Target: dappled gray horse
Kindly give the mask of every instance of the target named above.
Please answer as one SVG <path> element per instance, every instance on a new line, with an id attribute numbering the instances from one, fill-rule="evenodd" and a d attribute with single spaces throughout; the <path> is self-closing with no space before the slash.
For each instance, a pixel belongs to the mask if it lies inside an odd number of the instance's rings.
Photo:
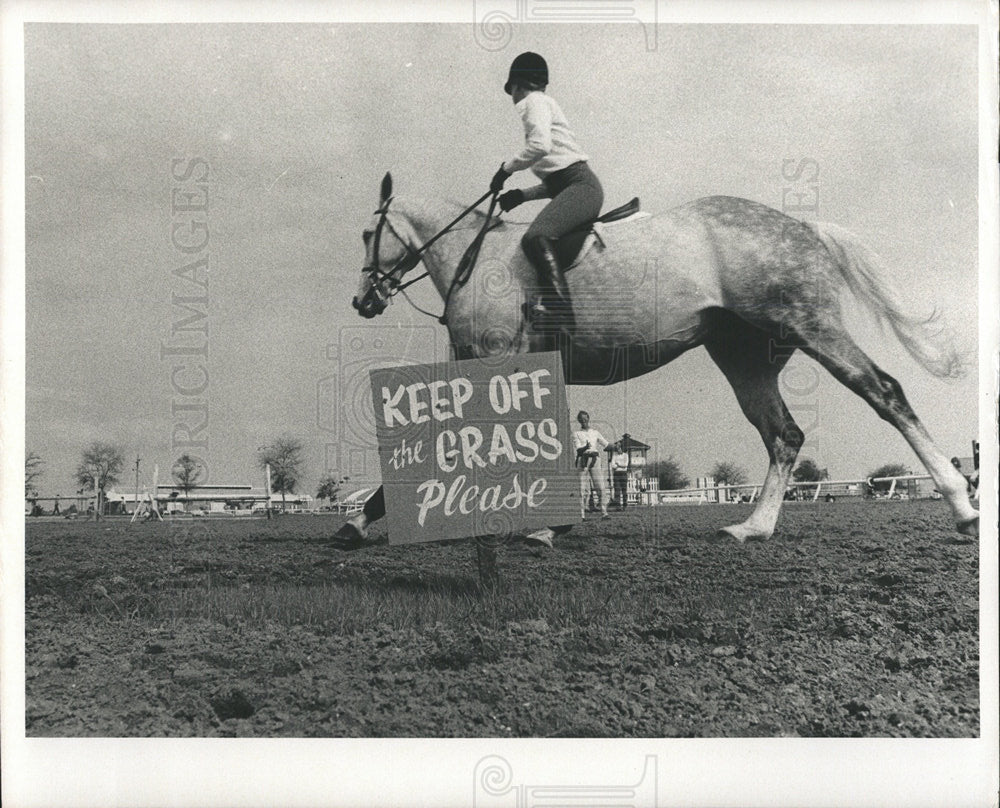
<path id="1" fill-rule="evenodd" d="M 800 222 L 764 205 L 743 199 L 719 196 L 699 199 L 662 214 L 609 226 L 602 240 L 583 252 L 567 276 L 576 317 L 574 334 L 559 339 L 567 384 L 608 385 L 647 373 L 703 344 L 732 386 L 744 414 L 760 433 L 769 455 L 769 466 L 755 509 L 748 519 L 721 531 L 739 541 L 768 538 L 773 533 L 789 476 L 804 437 L 779 394 L 778 375 L 796 349 L 804 352 L 871 405 L 878 415 L 898 429 L 927 469 L 952 511 L 960 533 L 978 535 L 978 512 L 970 505 L 964 478 L 935 445 L 907 401 L 898 382 L 875 365 L 843 328 L 839 293 L 846 288 L 894 331 L 902 345 L 928 371 L 938 377 L 957 377 L 963 370 L 949 333 L 933 318 L 914 316 L 899 300 L 877 258 L 842 229 L 832 225 Z M 446 303 L 446 324 L 458 357 L 476 357 L 552 349 L 553 336 L 535 332 L 523 316 L 527 290 L 535 285 L 535 273 L 519 248 L 524 226 L 499 222 L 485 239 L 478 266 L 464 285 L 452 285 L 460 260 L 484 222 L 483 213 L 425 246 L 462 211 L 460 206 L 446 201 L 393 196 L 390 175 L 382 183 L 379 208 L 365 233 L 366 261 L 354 306 L 366 319 L 381 313 L 413 267 L 421 262 Z M 381 489 L 362 512 L 340 528 L 340 539 L 360 541 L 370 521 L 382 515 Z M 551 530 L 534 535 L 550 540 Z"/>

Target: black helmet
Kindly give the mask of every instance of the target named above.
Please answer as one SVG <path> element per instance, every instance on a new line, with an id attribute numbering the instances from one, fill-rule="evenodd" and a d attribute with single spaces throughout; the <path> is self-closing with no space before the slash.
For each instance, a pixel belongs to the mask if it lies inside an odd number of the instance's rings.
<path id="1" fill-rule="evenodd" d="M 544 86 L 549 83 L 548 68 L 543 57 L 533 52 L 524 52 L 517 56 L 511 64 L 507 81 L 504 86 L 504 91 L 510 96 L 513 83 L 532 83 Z"/>

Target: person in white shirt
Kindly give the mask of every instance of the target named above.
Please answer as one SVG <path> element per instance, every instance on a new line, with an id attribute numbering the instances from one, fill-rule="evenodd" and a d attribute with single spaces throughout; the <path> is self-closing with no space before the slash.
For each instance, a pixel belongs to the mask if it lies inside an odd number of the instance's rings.
<path id="1" fill-rule="evenodd" d="M 581 428 L 572 435 L 577 454 L 576 463 L 580 477 L 581 519 L 584 515 L 591 490 L 597 491 L 602 517 L 608 517 L 607 498 L 602 472 L 599 468 L 599 456 L 609 442 L 596 430 L 589 426 L 589 414 L 585 411 L 579 411 L 577 418 Z"/>
<path id="2" fill-rule="evenodd" d="M 620 510 L 625 510 L 627 506 L 628 490 L 628 472 L 630 465 L 630 458 L 621 441 L 614 445 L 614 452 L 611 457 L 610 466 L 612 474 L 613 488 L 613 498 L 618 499 Z"/>
<path id="3" fill-rule="evenodd" d="M 527 51 L 513 59 L 504 91 L 511 96 L 524 126 L 525 146 L 518 155 L 502 163 L 489 186 L 494 193 L 499 192 L 508 178 L 518 171 L 529 168 L 543 182 L 532 187 L 512 190 L 499 197 L 500 208 L 506 213 L 526 201 L 551 198 L 551 202 L 539 213 L 522 238 L 522 248 L 538 273 L 540 295 L 536 295 L 529 312 L 533 324 L 569 331 L 573 326 L 573 316 L 567 287 L 554 248 L 556 240 L 599 216 L 603 200 L 603 191 L 600 182 L 588 165 L 588 157 L 580 148 L 564 114 L 554 99 L 545 92 L 549 80 L 548 67 L 543 57 Z"/>

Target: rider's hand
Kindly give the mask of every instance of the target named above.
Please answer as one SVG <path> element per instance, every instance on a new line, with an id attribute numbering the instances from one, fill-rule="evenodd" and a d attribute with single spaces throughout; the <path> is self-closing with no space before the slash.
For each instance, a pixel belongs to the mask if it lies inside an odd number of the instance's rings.
<path id="1" fill-rule="evenodd" d="M 503 162 L 494 176 L 490 184 L 490 191 L 497 194 L 502 188 L 507 179 L 512 175 L 503 168 Z"/>
<path id="2" fill-rule="evenodd" d="M 524 192 L 520 189 L 514 189 L 503 194 L 497 199 L 500 207 L 503 212 L 508 212 L 513 209 L 522 204 L 525 200 Z"/>

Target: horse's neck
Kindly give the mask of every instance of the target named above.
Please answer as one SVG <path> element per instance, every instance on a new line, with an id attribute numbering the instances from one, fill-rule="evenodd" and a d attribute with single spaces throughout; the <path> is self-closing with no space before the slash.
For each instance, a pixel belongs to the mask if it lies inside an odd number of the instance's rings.
<path id="1" fill-rule="evenodd" d="M 429 274 L 442 296 L 447 292 L 462 256 L 483 224 L 483 218 L 474 213 L 470 213 L 454 225 L 450 231 L 436 241 L 426 252 L 424 261 Z M 418 249 L 435 237 L 464 210 L 460 205 L 442 200 L 433 200 L 408 197 L 397 198 L 392 207 L 406 218 L 412 229 L 417 243 L 410 246 Z"/>

